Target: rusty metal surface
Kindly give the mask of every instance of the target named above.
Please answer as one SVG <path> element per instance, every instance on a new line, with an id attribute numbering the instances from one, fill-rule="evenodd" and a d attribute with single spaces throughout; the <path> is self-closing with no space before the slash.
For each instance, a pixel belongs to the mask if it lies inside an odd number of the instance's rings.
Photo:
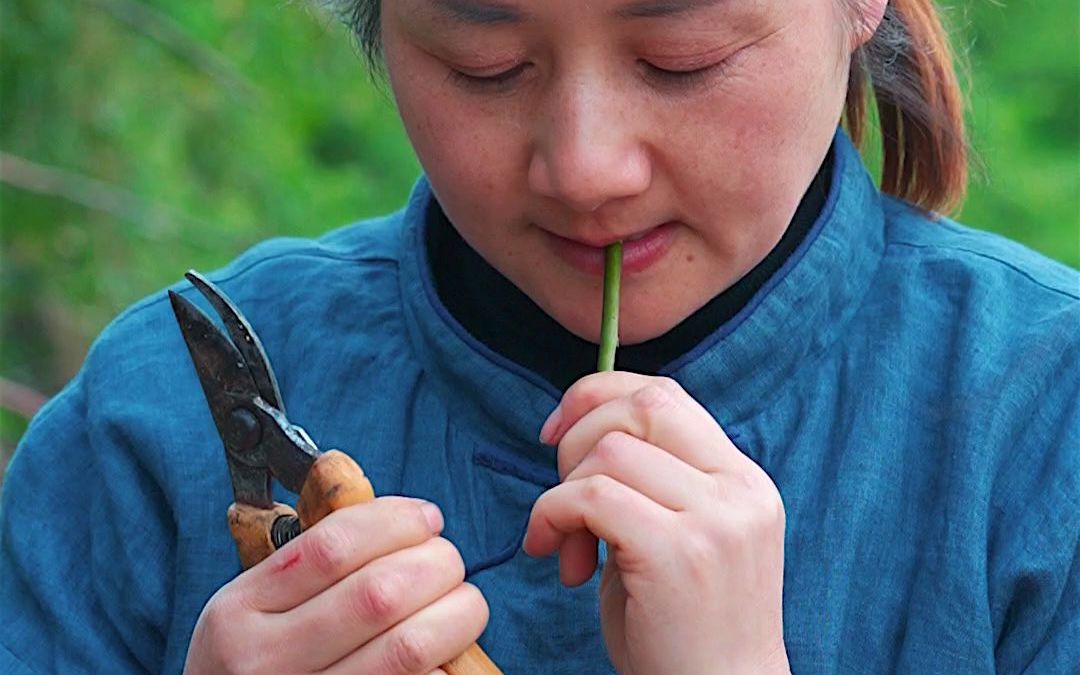
<path id="1" fill-rule="evenodd" d="M 180 294 L 170 291 L 169 298 L 225 450 L 236 502 L 264 508 L 272 508 L 271 481 L 275 478 L 291 491 L 298 493 L 320 451 L 303 429 L 290 423 L 286 417 L 275 375 L 260 341 L 247 320 L 227 295 L 204 277 L 193 271 L 185 276 L 204 295 L 220 317 L 227 333 L 220 330 L 206 314 Z"/>

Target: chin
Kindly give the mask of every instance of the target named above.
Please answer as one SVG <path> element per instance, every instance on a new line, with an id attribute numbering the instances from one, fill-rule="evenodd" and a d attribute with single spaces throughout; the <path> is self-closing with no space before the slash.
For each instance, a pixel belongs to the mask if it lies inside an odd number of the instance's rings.
<path id="1" fill-rule="evenodd" d="M 679 317 L 667 317 L 655 314 L 649 314 L 641 317 L 625 316 L 620 316 L 620 344 L 627 345 L 639 344 L 659 337 L 671 330 L 683 319 Z"/>
<path id="2" fill-rule="evenodd" d="M 619 342 L 624 345 L 638 344 L 658 337 L 670 331 L 695 311 L 693 306 L 681 307 L 663 292 L 647 297 L 628 293 L 628 285 L 624 283 L 620 319 Z M 585 289 L 563 288 L 557 293 L 548 292 L 555 284 L 541 286 L 545 291 L 530 296 L 546 313 L 567 330 L 582 339 L 594 343 L 599 343 L 601 326 L 602 300 L 602 290 L 598 287 Z M 572 297 L 580 298 L 578 302 L 567 303 L 566 299 Z M 632 301 L 636 295 L 638 302 Z"/>
<path id="3" fill-rule="evenodd" d="M 620 315 L 619 345 L 631 345 L 641 343 L 659 337 L 674 328 L 681 321 L 681 317 L 659 315 L 648 311 L 636 312 L 629 312 L 624 309 Z M 555 314 L 554 318 L 566 329 L 582 339 L 598 344 L 600 340 L 600 308 L 588 315 L 572 312 L 562 316 Z"/>

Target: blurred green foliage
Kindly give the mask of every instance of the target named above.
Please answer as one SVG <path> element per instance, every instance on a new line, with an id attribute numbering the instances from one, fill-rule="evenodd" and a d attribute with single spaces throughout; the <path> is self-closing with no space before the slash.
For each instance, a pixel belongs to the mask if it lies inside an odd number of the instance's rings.
<path id="1" fill-rule="evenodd" d="M 4 0 L 0 25 L 0 222 L 2 260 L 0 376 L 51 395 L 73 374 L 93 337 L 125 305 L 177 279 L 187 268 L 214 269 L 254 242 L 273 235 L 311 236 L 361 217 L 391 210 L 401 205 L 418 171 L 388 93 L 371 83 L 346 31 L 312 4 L 206 0 L 179 3 L 162 0 Z M 950 5 L 946 12 L 960 53 L 972 64 L 971 122 L 974 145 L 982 160 L 961 220 L 1006 234 L 1070 265 L 1080 266 L 1080 62 L 1080 9 L 1073 0 L 981 0 Z M 8 412 L 0 417 L 0 446 L 12 446 L 24 423 Z"/>

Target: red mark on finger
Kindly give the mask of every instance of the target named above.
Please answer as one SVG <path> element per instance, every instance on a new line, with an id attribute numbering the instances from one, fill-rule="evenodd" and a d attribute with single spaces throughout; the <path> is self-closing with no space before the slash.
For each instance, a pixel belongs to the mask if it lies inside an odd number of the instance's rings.
<path id="1" fill-rule="evenodd" d="M 283 572 L 298 565 L 301 559 L 301 555 L 299 551 L 293 551 L 284 561 L 280 563 L 275 571 L 278 572 Z"/>

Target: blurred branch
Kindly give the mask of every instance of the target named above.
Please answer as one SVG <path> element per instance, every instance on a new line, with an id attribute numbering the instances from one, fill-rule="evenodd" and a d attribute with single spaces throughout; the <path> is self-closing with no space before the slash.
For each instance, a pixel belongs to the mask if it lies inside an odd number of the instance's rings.
<path id="1" fill-rule="evenodd" d="M 11 411 L 28 420 L 46 403 L 47 397 L 43 394 L 27 386 L 0 377 L 0 407 Z"/>
<path id="2" fill-rule="evenodd" d="M 40 164 L 0 150 L 0 182 L 35 193 L 61 198 L 89 208 L 107 213 L 140 226 L 139 233 L 148 239 L 161 241 L 175 237 L 175 225 L 195 225 L 206 230 L 208 223 L 174 212 L 107 183 L 58 168 Z"/>
<path id="3" fill-rule="evenodd" d="M 140 32 L 197 69 L 205 73 L 231 92 L 250 98 L 258 95 L 258 87 L 244 76 L 220 53 L 191 36 L 171 18 L 155 9 L 135 0 L 90 0 L 120 21 Z"/>

